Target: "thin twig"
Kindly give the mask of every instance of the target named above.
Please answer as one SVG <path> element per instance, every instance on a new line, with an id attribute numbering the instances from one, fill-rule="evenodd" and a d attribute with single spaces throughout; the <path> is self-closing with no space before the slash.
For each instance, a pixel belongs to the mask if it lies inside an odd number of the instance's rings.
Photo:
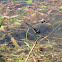
<path id="1" fill-rule="evenodd" d="M 5 38 L 6 34 L 5 33 L 2 37 L 1 39 L 0 37 L 0 40 L 3 40 Z"/>
<path id="2" fill-rule="evenodd" d="M 61 39 L 62 39 L 62 38 L 54 37 L 47 37 L 50 38 Z"/>
<path id="3" fill-rule="evenodd" d="M 36 62 L 35 58 L 33 57 L 34 62 Z"/>

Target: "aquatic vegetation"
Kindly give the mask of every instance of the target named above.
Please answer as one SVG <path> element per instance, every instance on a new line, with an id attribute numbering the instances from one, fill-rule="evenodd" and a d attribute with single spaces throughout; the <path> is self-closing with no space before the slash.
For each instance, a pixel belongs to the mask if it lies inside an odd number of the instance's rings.
<path id="1" fill-rule="evenodd" d="M 40 8 L 44 9 L 48 7 L 46 6 L 40 6 Z"/>
<path id="2" fill-rule="evenodd" d="M 62 6 L 59 6 L 58 9 L 62 9 Z"/>
<path id="3" fill-rule="evenodd" d="M 29 3 L 27 4 L 32 4 L 32 0 L 29 0 L 25 2 Z"/>
<path id="4" fill-rule="evenodd" d="M 18 22 L 14 22 L 14 24 L 19 25 L 20 25 L 22 24 Z"/>
<path id="5" fill-rule="evenodd" d="M 23 9 L 26 10 L 28 10 L 28 8 Z"/>
<path id="6" fill-rule="evenodd" d="M 25 41 L 24 42 L 26 45 L 27 46 L 30 48 L 29 44 Z"/>
<path id="7" fill-rule="evenodd" d="M 1 27 L 5 19 L 4 17 L 2 23 L 1 21 L 0 27 Z"/>

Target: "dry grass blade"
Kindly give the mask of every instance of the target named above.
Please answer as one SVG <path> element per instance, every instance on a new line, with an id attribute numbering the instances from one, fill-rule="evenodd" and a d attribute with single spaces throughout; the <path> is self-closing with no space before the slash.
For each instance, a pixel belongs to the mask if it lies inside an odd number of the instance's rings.
<path id="1" fill-rule="evenodd" d="M 19 47 L 18 43 L 16 41 L 10 34 L 9 32 L 8 35 L 11 39 L 11 42 L 16 46 L 14 47 Z"/>

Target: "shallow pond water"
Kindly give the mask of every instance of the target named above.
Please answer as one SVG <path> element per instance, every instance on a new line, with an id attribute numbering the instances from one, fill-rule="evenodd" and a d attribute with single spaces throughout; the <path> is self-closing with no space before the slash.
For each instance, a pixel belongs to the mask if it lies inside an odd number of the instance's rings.
<path id="1" fill-rule="evenodd" d="M 1 49 L 0 47 L 0 53 L 4 53 L 5 54 L 6 52 L 7 56 L 10 52 L 10 54 L 14 53 L 14 55 L 15 55 L 19 54 L 25 58 L 23 58 L 25 61 L 26 56 L 29 52 L 29 51 L 36 40 L 40 35 L 41 37 L 38 41 L 38 43 L 37 43 L 35 48 L 33 49 L 36 50 L 32 52 L 36 54 L 33 54 L 33 57 L 34 55 L 36 60 L 37 56 L 39 58 L 38 54 L 39 55 L 40 53 L 40 58 L 39 60 L 43 62 L 45 60 L 47 60 L 47 62 L 51 62 L 49 61 L 53 62 L 56 60 L 54 59 L 60 60 L 59 62 L 62 60 L 62 59 L 59 58 L 62 58 L 62 52 L 61 54 L 62 50 L 62 14 L 61 12 L 62 10 L 58 9 L 58 7 L 62 6 L 58 4 L 59 5 L 55 4 L 51 4 L 53 5 L 51 7 L 50 3 L 47 2 L 49 1 L 43 2 L 45 0 L 41 0 L 43 1 L 39 0 L 39 1 L 37 0 L 35 1 L 38 1 L 38 2 L 30 4 L 26 3 L 27 2 L 22 3 L 18 2 L 19 3 L 13 3 L 15 4 L 12 3 L 8 5 L 5 6 L 5 8 L 1 9 L 0 13 L 3 14 L 1 15 L 6 17 L 6 19 L 3 24 L 4 27 L 5 25 L 5 28 L 3 28 L 7 31 L 5 32 L 4 30 L 0 29 L 0 44 L 4 44 L 2 45 L 7 44 L 7 46 L 1 47 L 1 45 L 0 45 Z M 21 51 L 15 49 L 17 49 L 19 48 L 13 49 L 13 45 L 15 48 L 15 46 L 12 41 L 11 38 L 12 37 L 16 40 L 17 44 L 21 47 L 20 48 Z M 38 50 L 38 46 L 41 46 L 43 50 L 43 52 L 41 51 L 42 52 L 35 51 Z M 45 36 L 49 36 L 43 40 L 42 40 Z M 46 21 L 46 23 L 42 23 L 45 21 Z M 18 15 L 16 18 L 15 15 Z M 10 33 L 10 36 L 7 34 Z M 30 62 L 31 58 L 30 60 L 27 62 Z M 48 34 L 52 33 L 51 34 L 51 35 Z M 5 49 L 2 48 L 6 47 L 5 48 Z M 43 59 L 41 58 L 44 57 Z M 3 5 L 5 5 L 4 3 Z M 41 4 L 40 2 L 41 1 Z M 3 10 L 5 11 L 2 11 Z M 6 49 L 8 50 L 5 50 Z M 41 55 L 42 54 L 44 55 Z M 14 58 L 13 59 L 14 61 Z M 33 62 L 33 59 L 32 60 Z M 41 59 L 43 60 L 40 60 Z"/>

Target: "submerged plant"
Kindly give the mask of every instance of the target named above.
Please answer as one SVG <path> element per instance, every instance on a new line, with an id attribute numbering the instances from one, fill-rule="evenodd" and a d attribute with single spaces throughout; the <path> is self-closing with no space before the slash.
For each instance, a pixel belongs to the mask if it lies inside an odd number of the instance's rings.
<path id="1" fill-rule="evenodd" d="M 59 6 L 58 9 L 62 9 L 62 6 Z"/>
<path id="2" fill-rule="evenodd" d="M 32 4 L 32 0 L 29 0 L 25 2 L 29 3 L 27 4 Z"/>
<path id="3" fill-rule="evenodd" d="M 0 25 L 0 27 L 1 27 L 5 19 L 4 17 L 3 20 Z M 0 22 L 1 20 L 1 15 L 0 17 Z"/>
<path id="4" fill-rule="evenodd" d="M 25 41 L 24 42 L 26 45 L 27 46 L 30 48 L 29 44 Z"/>
<path id="5" fill-rule="evenodd" d="M 28 10 L 28 8 L 23 9 L 26 10 Z"/>
<path id="6" fill-rule="evenodd" d="M 14 22 L 14 24 L 19 25 L 20 25 L 22 24 L 18 22 Z"/>

